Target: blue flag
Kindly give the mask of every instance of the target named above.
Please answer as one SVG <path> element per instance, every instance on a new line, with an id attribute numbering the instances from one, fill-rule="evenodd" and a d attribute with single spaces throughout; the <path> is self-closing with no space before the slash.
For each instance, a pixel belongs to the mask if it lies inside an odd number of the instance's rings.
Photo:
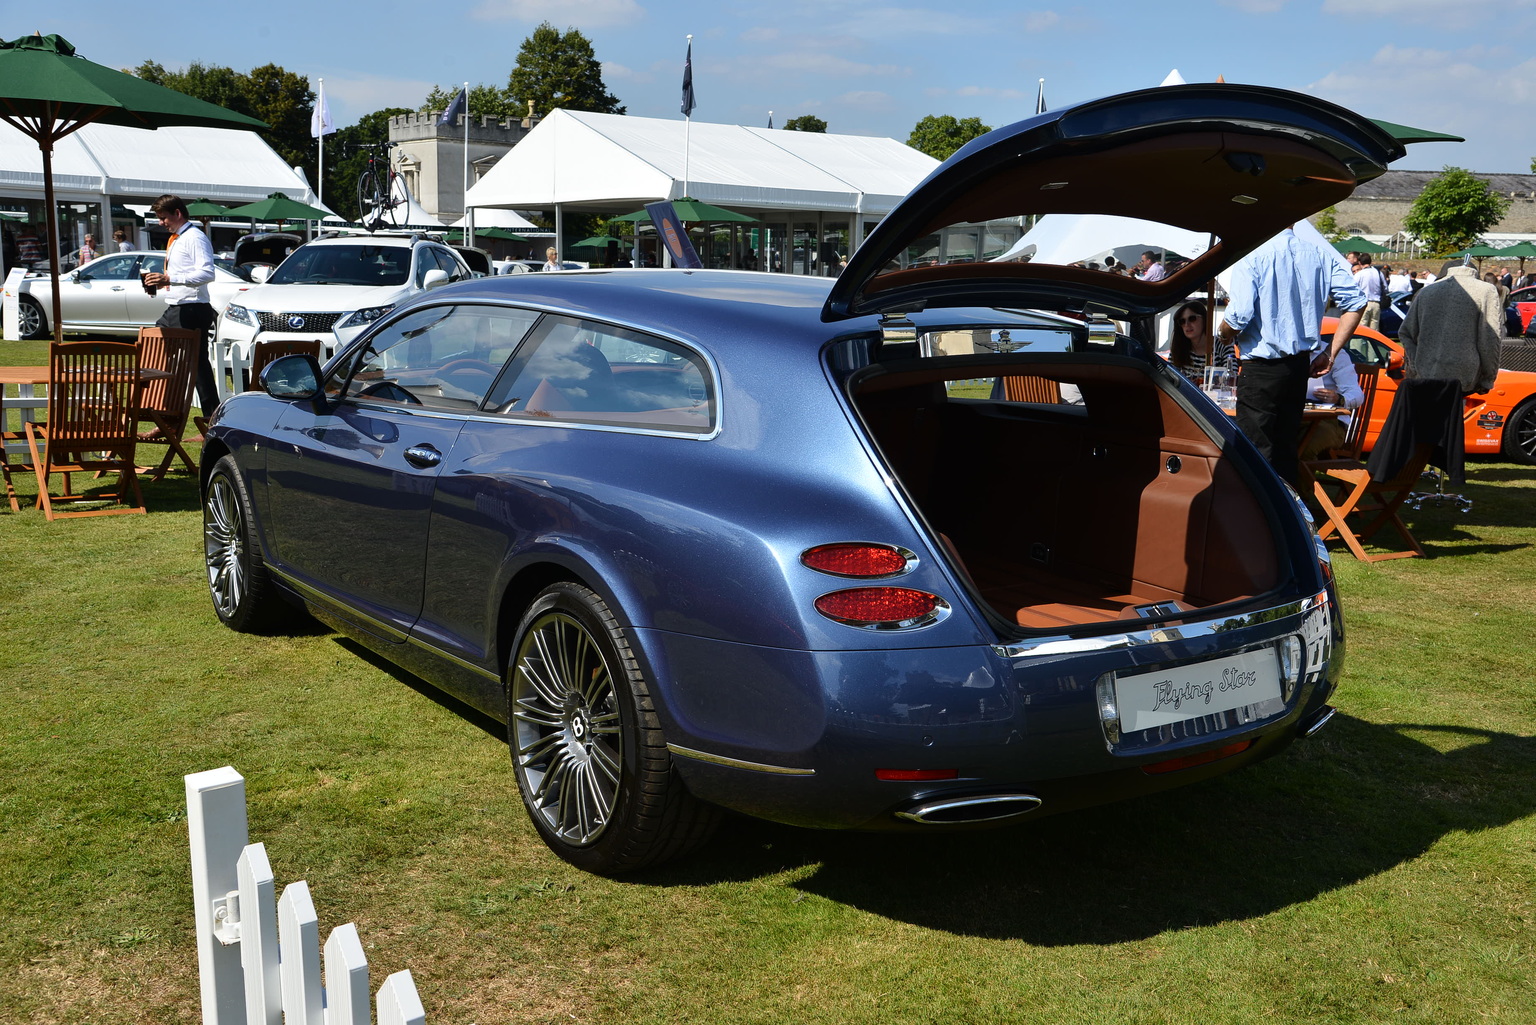
<path id="1" fill-rule="evenodd" d="M 687 117 L 691 117 L 692 111 L 695 107 L 695 101 L 691 60 L 691 41 L 688 46 L 682 83 L 682 91 L 681 112 Z"/>
<path id="2" fill-rule="evenodd" d="M 459 116 L 465 113 L 467 105 L 467 96 L 466 91 L 462 87 L 439 120 L 438 125 L 455 125 Z"/>

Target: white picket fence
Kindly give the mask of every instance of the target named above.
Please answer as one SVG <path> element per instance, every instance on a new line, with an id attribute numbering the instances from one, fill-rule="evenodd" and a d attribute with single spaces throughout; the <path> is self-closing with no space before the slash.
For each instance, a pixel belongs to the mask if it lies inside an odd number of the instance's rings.
<path id="1" fill-rule="evenodd" d="M 321 951 L 317 916 L 305 881 L 288 884 L 279 899 L 263 843 L 248 844 L 244 777 L 228 766 L 185 776 L 203 1025 L 285 1025 L 345 1025 L 370 1025 L 368 965 L 354 924 L 336 926 Z M 377 993 L 377 1025 L 424 1025 L 425 1014 L 409 970 L 389 975 Z"/>

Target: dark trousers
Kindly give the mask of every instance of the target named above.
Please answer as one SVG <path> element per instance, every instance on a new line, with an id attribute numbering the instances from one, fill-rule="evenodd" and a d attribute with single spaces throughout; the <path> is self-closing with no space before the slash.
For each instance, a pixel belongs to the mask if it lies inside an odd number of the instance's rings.
<path id="1" fill-rule="evenodd" d="M 1251 358 L 1242 360 L 1236 394 L 1236 422 L 1239 429 L 1250 439 L 1281 478 L 1294 485 L 1298 477 L 1298 448 L 1300 441 L 1303 410 L 1313 355 L 1309 352 L 1276 359 Z"/>
<path id="2" fill-rule="evenodd" d="M 196 386 L 199 403 L 204 417 L 211 416 L 219 403 L 218 394 L 209 352 L 210 335 L 216 319 L 216 312 L 210 304 L 194 302 L 167 306 L 166 311 L 156 322 L 157 327 L 195 330 L 202 334 L 204 343 L 200 346 Z"/>

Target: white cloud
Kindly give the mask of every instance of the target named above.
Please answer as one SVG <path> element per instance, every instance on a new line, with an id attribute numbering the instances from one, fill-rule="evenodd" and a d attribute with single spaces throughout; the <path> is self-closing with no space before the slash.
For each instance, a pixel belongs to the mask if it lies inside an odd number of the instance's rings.
<path id="1" fill-rule="evenodd" d="M 755 27 L 742 32 L 739 38 L 744 42 L 757 43 L 764 43 L 777 41 L 782 35 L 777 28 L 761 27 Z"/>
<path id="2" fill-rule="evenodd" d="M 755 77 L 760 76 L 764 69 L 838 77 L 904 77 L 911 74 L 911 68 L 890 64 L 873 65 L 850 60 L 842 57 L 818 52 L 794 51 L 753 57 L 741 71 Z"/>
<path id="3" fill-rule="evenodd" d="M 325 89 L 328 103 L 337 114 L 336 119 L 339 125 L 354 123 L 358 116 L 389 107 L 403 107 L 415 110 L 438 83 L 415 79 L 362 76 L 351 77 L 333 73 L 325 76 Z M 353 111 L 352 117 L 346 120 L 338 108 Z"/>
<path id="4" fill-rule="evenodd" d="M 1325 14 L 1356 19 L 1384 18 L 1396 23 L 1404 21 L 1441 26 L 1447 29 L 1462 30 L 1497 24 L 1506 19 L 1511 11 L 1536 7 L 1536 0 L 1506 0 L 1496 5 L 1486 5 L 1450 2 L 1446 0 L 1324 0 L 1322 9 Z"/>
<path id="5" fill-rule="evenodd" d="M 1042 32 L 1058 27 L 1063 23 L 1060 15 L 1053 11 L 1042 11 L 1028 13 L 1024 19 L 1024 27 L 1027 32 Z"/>
<path id="6" fill-rule="evenodd" d="M 510 20 L 534 23 L 549 21 L 557 27 L 576 26 L 585 31 L 592 28 L 632 24 L 644 16 L 644 10 L 633 0 L 483 0 L 474 12 L 474 17 L 485 20 Z"/>
<path id="7" fill-rule="evenodd" d="M 1005 99 L 1021 99 L 1029 95 L 1020 90 L 1009 88 L 1002 88 L 991 86 L 972 86 L 962 87 L 948 91 L 950 95 L 966 97 L 983 97 Z"/>
<path id="8" fill-rule="evenodd" d="M 887 110 L 893 107 L 893 98 L 887 93 L 880 91 L 867 90 L 865 91 L 853 91 L 837 96 L 833 102 L 840 105 L 865 110 Z"/>
<path id="9" fill-rule="evenodd" d="M 1529 135 L 1511 128 L 1510 112 L 1536 100 L 1536 58 L 1511 64 L 1509 55 L 1483 47 L 1448 50 L 1384 46 L 1367 61 L 1354 63 L 1311 83 L 1304 90 L 1369 116 L 1466 137 L 1463 144 L 1426 143 L 1410 146 L 1408 156 L 1396 164 L 1402 168 L 1433 169 L 1449 164 L 1481 170 L 1515 173 L 1527 171 L 1536 148 Z"/>

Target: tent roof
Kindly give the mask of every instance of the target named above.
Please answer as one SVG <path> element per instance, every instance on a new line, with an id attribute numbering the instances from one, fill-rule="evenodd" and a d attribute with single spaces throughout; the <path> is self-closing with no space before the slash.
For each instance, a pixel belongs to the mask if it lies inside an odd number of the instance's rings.
<path id="1" fill-rule="evenodd" d="M 201 127 L 168 127 L 153 131 L 90 123 L 57 143 L 53 158 L 54 180 L 58 190 L 156 197 L 169 192 L 188 198 L 206 198 L 232 205 L 257 201 L 278 190 L 307 203 L 315 200 L 306 182 L 255 132 Z M 42 188 L 41 157 L 36 143 L 11 126 L 0 122 L 0 186 Z"/>
<path id="2" fill-rule="evenodd" d="M 686 194 L 695 199 L 733 209 L 856 211 L 882 216 L 938 165 L 936 160 L 892 139 L 796 132 L 707 123 L 601 114 L 556 110 L 545 118 L 469 191 L 469 204 L 478 207 L 546 208 L 558 204 L 627 211 L 645 203 L 684 196 L 686 135 Z"/>

